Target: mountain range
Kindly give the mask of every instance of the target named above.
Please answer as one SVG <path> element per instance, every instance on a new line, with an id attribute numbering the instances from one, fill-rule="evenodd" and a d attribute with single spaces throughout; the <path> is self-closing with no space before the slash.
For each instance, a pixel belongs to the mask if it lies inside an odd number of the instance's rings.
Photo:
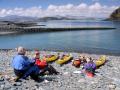
<path id="1" fill-rule="evenodd" d="M 31 21 L 35 21 L 39 19 L 35 17 L 20 16 L 14 15 L 9 15 L 11 16 L 0 17 L 0 21 L 6 21 L 19 22 Z"/>
<path id="2" fill-rule="evenodd" d="M 11 16 L 0 17 L 0 21 L 6 21 L 19 22 L 33 21 L 42 21 L 55 20 L 101 20 L 101 18 L 88 17 L 80 16 L 68 16 L 70 15 L 66 16 L 58 16 L 60 15 L 54 16 L 41 17 L 37 18 L 39 17 L 33 17 L 21 16 L 13 15 L 9 15 Z"/>

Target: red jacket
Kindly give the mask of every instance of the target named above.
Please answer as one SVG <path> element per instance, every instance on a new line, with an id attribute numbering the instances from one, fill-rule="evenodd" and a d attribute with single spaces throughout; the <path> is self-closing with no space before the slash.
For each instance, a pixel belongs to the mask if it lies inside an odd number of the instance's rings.
<path id="1" fill-rule="evenodd" d="M 35 64 L 37 65 L 42 69 L 46 67 L 47 66 L 47 62 L 45 60 L 41 61 L 40 59 L 36 59 Z"/>

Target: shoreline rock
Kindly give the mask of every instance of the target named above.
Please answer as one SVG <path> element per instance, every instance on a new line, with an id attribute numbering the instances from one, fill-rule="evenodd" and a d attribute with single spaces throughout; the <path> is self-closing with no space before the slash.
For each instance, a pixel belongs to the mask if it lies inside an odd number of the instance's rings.
<path id="1" fill-rule="evenodd" d="M 37 32 L 41 33 L 56 32 L 71 31 L 76 31 L 91 30 L 108 30 L 117 29 L 114 27 L 110 27 L 112 26 L 106 27 L 71 27 L 57 28 L 52 28 L 44 27 L 46 28 L 38 27 L 16 27 L 14 28 L 12 27 L 7 26 L 3 28 L 1 26 L 0 29 L 0 35 L 11 34 L 20 34 L 35 33 L 39 33 Z"/>

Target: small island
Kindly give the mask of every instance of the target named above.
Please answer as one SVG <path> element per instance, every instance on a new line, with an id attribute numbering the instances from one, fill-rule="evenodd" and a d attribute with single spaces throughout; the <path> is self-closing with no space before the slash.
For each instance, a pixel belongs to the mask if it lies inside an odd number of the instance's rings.
<path id="1" fill-rule="evenodd" d="M 106 20 L 109 20 L 120 21 L 120 6 L 119 8 L 112 12 L 112 13 L 108 19 Z"/>

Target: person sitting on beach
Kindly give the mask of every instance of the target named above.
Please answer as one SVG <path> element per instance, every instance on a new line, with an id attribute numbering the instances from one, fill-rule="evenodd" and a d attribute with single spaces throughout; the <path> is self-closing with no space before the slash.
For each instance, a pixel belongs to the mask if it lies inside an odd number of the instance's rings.
<path id="1" fill-rule="evenodd" d="M 46 74 L 44 73 L 48 71 L 49 74 L 58 74 L 59 72 L 55 70 L 57 69 L 53 68 L 54 67 L 50 65 L 45 61 L 47 60 L 40 60 L 40 54 L 38 50 L 37 51 L 36 49 L 34 58 L 35 62 L 35 66 L 36 64 L 41 70 L 42 68 L 42 72 L 39 74 L 43 75 Z"/>
<path id="2" fill-rule="evenodd" d="M 20 47 L 17 48 L 17 52 L 18 52 L 16 56 L 14 56 L 12 62 L 12 66 L 14 70 L 14 72 L 17 77 L 15 80 L 16 81 L 18 81 L 20 78 L 25 79 L 29 76 L 31 76 L 32 79 L 36 80 L 40 79 L 38 77 L 40 70 L 36 65 L 35 66 L 33 60 L 31 60 L 26 56 L 25 55 L 26 51 L 25 48 L 24 48 L 20 46 Z"/>
<path id="3" fill-rule="evenodd" d="M 85 72 L 88 73 L 92 73 L 90 74 L 94 75 L 96 67 L 96 65 L 93 61 L 91 57 L 89 58 L 87 58 L 87 62 L 84 66 Z"/>
<path id="4" fill-rule="evenodd" d="M 62 59 L 64 58 L 65 54 L 60 54 L 58 53 L 59 58 Z"/>
<path id="5" fill-rule="evenodd" d="M 72 64 L 74 66 L 77 68 L 79 68 L 81 63 L 81 60 L 79 59 L 75 59 Z"/>
<path id="6" fill-rule="evenodd" d="M 83 66 L 87 63 L 86 58 L 85 56 L 80 56 L 81 62 L 81 63 Z"/>
<path id="7" fill-rule="evenodd" d="M 73 61 L 72 65 L 76 67 L 77 68 L 79 68 L 82 60 L 81 56 L 77 58 Z"/>

